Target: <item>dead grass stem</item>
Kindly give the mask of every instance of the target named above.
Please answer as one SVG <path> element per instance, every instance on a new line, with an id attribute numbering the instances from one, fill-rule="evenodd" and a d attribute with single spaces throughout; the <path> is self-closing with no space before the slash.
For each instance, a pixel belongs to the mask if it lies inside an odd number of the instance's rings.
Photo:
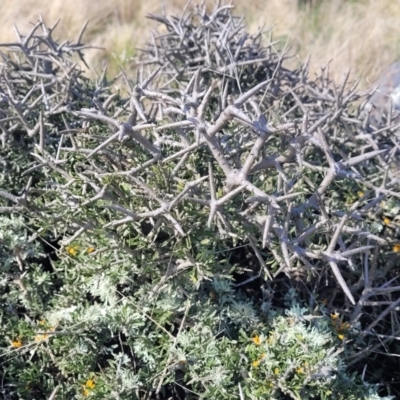
<path id="1" fill-rule="evenodd" d="M 400 57 L 400 45 L 398 39 L 400 35 L 400 8 L 395 0 L 373 0 L 355 1 L 345 0 L 317 1 L 314 7 L 298 7 L 298 0 L 270 0 L 263 2 L 255 0 L 236 0 L 236 13 L 245 15 L 250 32 L 255 32 L 260 26 L 273 27 L 273 36 L 284 44 L 287 40 L 292 46 L 292 53 L 296 56 L 290 61 L 294 64 L 306 60 L 310 54 L 312 60 L 310 71 L 312 75 L 318 71 L 320 67 L 330 63 L 331 77 L 339 83 L 350 68 L 352 78 L 361 78 L 361 88 L 368 88 L 374 83 L 378 75 L 389 64 Z M 83 0 L 79 2 L 60 0 L 47 1 L 43 0 L 3 0 L 0 5 L 0 42 L 9 42 L 15 40 L 13 23 L 23 32 L 27 32 L 31 23 L 37 22 L 38 14 L 42 14 L 47 23 L 51 25 L 59 19 L 62 19 L 58 32 L 59 37 L 76 37 L 85 20 L 91 20 L 84 38 L 85 42 L 105 48 L 102 52 L 92 51 L 86 56 L 90 62 L 100 66 L 106 60 L 109 64 L 112 72 L 117 71 L 119 65 L 126 67 L 129 59 L 148 37 L 150 22 L 145 18 L 146 14 L 160 12 L 163 5 L 169 12 L 180 11 L 187 0 L 146 1 L 134 0 L 95 1 Z M 206 0 L 206 4 L 211 8 L 215 1 Z"/>

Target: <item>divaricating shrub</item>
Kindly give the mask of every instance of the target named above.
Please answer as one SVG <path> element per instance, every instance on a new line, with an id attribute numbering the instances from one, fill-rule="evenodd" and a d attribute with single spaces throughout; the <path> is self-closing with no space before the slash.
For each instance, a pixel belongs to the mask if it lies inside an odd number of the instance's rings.
<path id="1" fill-rule="evenodd" d="M 124 74 L 126 89 L 114 93 L 105 73 L 93 80 L 86 77 L 77 62 L 83 60 L 81 40 L 59 44 L 43 20 L 5 49 L 0 79 L 1 172 L 0 176 L 1 342 L 5 367 L 2 377 L 4 398 L 137 398 L 216 399 L 311 398 L 381 399 L 373 383 L 385 382 L 384 375 L 371 377 L 367 367 L 362 380 L 356 369 L 373 364 L 369 355 L 397 334 L 393 314 L 400 301 L 389 297 L 398 290 L 397 277 L 390 278 L 397 259 L 395 214 L 399 204 L 396 162 L 400 147 L 390 115 L 373 126 L 354 86 L 333 84 L 325 71 L 313 81 L 308 78 L 306 65 L 292 72 L 282 65 L 287 56 L 272 42 L 265 44 L 261 34 L 247 35 L 240 19 L 231 15 L 230 6 L 221 6 L 208 15 L 202 7 L 185 11 L 181 17 L 153 17 L 163 26 L 135 63 L 137 81 Z"/>

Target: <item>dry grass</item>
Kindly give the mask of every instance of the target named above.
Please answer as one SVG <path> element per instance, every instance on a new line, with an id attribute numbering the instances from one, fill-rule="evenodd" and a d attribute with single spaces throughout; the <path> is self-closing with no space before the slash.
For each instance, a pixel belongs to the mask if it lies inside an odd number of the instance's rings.
<path id="1" fill-rule="evenodd" d="M 314 0 L 315 7 L 298 7 L 297 0 L 236 0 L 237 13 L 245 15 L 250 31 L 254 31 L 263 25 L 267 28 L 274 25 L 273 33 L 275 37 L 292 45 L 292 53 L 303 62 L 311 54 L 311 74 L 330 61 L 330 70 L 334 79 L 340 81 L 350 68 L 353 78 L 361 78 L 361 87 L 370 87 L 381 71 L 400 56 L 400 47 L 398 39 L 400 35 L 400 8 L 397 0 L 334 0 L 328 1 Z M 91 20 L 84 40 L 96 46 L 102 46 L 105 50 L 101 52 L 92 52 L 87 57 L 98 66 L 105 60 L 109 62 L 112 72 L 116 71 L 119 65 L 126 67 L 129 59 L 146 39 L 150 25 L 144 16 L 150 12 L 159 12 L 163 4 L 169 12 L 179 12 L 187 0 L 167 0 L 163 2 L 154 0 L 99 0 L 95 2 L 88 0 L 75 1 L 55 0 L 50 2 L 43 0 L 2 0 L 0 4 L 0 42 L 14 41 L 13 22 L 17 25 L 22 32 L 26 32 L 32 22 L 36 22 L 39 12 L 50 25 L 61 18 L 58 34 L 62 38 L 76 36 L 85 20 Z M 214 1 L 205 1 L 212 7 Z M 298 62 L 295 57 L 291 62 Z"/>

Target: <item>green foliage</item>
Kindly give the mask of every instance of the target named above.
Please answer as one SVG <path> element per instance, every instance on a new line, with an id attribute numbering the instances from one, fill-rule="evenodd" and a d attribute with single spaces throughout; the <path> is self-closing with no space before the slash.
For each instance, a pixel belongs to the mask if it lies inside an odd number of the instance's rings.
<path id="1" fill-rule="evenodd" d="M 364 328 L 379 325 L 379 332 L 385 335 L 390 324 L 382 315 L 383 305 L 369 313 L 375 324 L 361 320 L 366 300 L 397 289 L 386 285 L 389 268 L 373 273 L 394 256 L 386 256 L 377 245 L 387 244 L 388 224 L 375 216 L 387 194 L 385 213 L 393 219 L 398 207 L 397 184 L 387 167 L 390 156 L 375 149 L 391 147 L 392 154 L 398 149 L 380 128 L 374 131 L 374 146 L 360 128 L 362 113 L 349 115 L 350 104 L 359 98 L 355 91 L 333 86 L 325 74 L 308 83 L 305 67 L 293 72 L 281 67 L 285 55 L 272 52 L 273 44 L 263 47 L 260 34 L 250 38 L 225 6 L 207 15 L 202 8 L 178 18 L 157 18 L 169 34 L 156 37 L 143 56 L 142 64 L 149 66 L 148 76 L 133 84 L 126 78 L 128 97 L 113 93 L 102 75 L 95 83 L 87 79 L 72 60 L 71 54 L 81 56 L 82 43 L 57 44 L 42 21 L 4 56 L 0 79 L 0 124 L 3 142 L 0 181 L 0 299 L 1 303 L 0 344 L 3 358 L 3 398 L 49 398 L 55 390 L 57 398 L 95 398 L 143 399 L 152 397 L 193 399 L 380 398 L 376 387 L 365 383 L 346 361 L 365 356 L 359 349 L 370 345 Z M 374 248 L 382 257 L 379 266 L 368 254 Z M 337 294 L 328 299 L 322 294 L 328 284 Z"/>
<path id="2" fill-rule="evenodd" d="M 287 393 L 294 399 L 321 398 L 368 398 L 371 387 L 361 384 L 356 376 L 349 376 L 340 355 L 343 350 L 351 351 L 351 344 L 343 344 L 337 334 L 333 320 L 324 308 L 311 315 L 307 309 L 295 306 L 283 313 L 271 308 L 265 313 L 241 293 L 236 292 L 231 282 L 225 278 L 215 278 L 210 281 L 208 290 L 203 286 L 188 297 L 182 289 L 171 283 L 152 301 L 151 282 L 138 289 L 138 281 L 133 279 L 135 269 L 129 256 L 121 255 L 120 264 L 108 265 L 106 254 L 97 259 L 91 249 L 75 245 L 54 264 L 53 280 L 56 275 L 61 289 L 39 308 L 46 292 L 43 284 L 38 288 L 39 281 L 45 282 L 43 276 L 34 275 L 32 280 L 24 280 L 24 293 L 14 285 L 3 282 L 2 287 L 10 290 L 1 320 L 3 357 L 7 367 L 2 378 L 13 385 L 6 385 L 8 396 L 16 395 L 20 398 L 31 398 L 47 396 L 58 386 L 58 396 L 105 398 L 117 393 L 121 399 L 141 398 L 146 389 L 156 388 L 162 376 L 164 385 L 162 392 L 168 391 L 168 382 L 189 386 L 192 395 L 201 398 L 236 399 L 240 388 L 248 399 L 260 399 L 270 396 L 281 399 Z M 1 227 L 12 225 L 15 231 L 9 233 L 3 243 L 2 251 L 9 254 L 23 234 L 25 244 L 28 235 L 20 220 L 10 220 L 2 217 Z M 29 275 L 35 274 L 36 266 L 27 261 L 26 266 Z M 24 305 L 24 319 L 18 318 L 18 309 Z M 349 339 L 357 333 L 353 328 L 345 333 Z M 293 293 L 287 299 L 294 303 Z M 25 293 L 29 295 L 29 302 L 25 301 Z M 178 328 L 178 334 L 172 335 L 173 330 Z"/>

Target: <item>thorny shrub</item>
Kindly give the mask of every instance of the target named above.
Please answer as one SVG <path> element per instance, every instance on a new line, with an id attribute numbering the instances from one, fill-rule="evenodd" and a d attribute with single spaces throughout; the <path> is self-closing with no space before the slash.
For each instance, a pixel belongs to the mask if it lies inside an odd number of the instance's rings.
<path id="1" fill-rule="evenodd" d="M 396 215 L 400 205 L 397 179 L 399 147 L 394 115 L 384 116 L 377 127 L 370 120 L 363 96 L 353 86 L 333 84 L 326 70 L 314 80 L 309 80 L 306 65 L 292 72 L 282 67 L 287 53 L 277 50 L 272 39 L 265 45 L 261 31 L 256 36 L 247 35 L 240 19 L 231 15 L 230 6 L 221 6 L 208 15 L 202 7 L 184 11 L 181 17 L 155 17 L 163 26 L 135 62 L 138 78 L 134 81 L 122 72 L 127 88 L 115 93 L 104 72 L 94 80 L 87 78 L 76 62 L 83 59 L 81 34 L 76 42 L 57 43 L 50 28 L 41 19 L 26 36 L 18 33 L 17 42 L 3 45 L 0 85 L 1 171 L 0 177 L 1 339 L 3 367 L 1 388 L 4 398 L 122 398 L 230 399 L 295 398 L 379 399 L 378 388 L 365 382 L 384 383 L 384 395 L 393 394 L 390 370 L 377 369 L 372 355 L 384 346 L 395 354 L 399 348 L 391 342 L 400 330 L 395 312 L 400 302 L 391 295 L 400 289 L 395 269 L 399 251 Z M 389 369 L 398 371 L 396 358 Z"/>

